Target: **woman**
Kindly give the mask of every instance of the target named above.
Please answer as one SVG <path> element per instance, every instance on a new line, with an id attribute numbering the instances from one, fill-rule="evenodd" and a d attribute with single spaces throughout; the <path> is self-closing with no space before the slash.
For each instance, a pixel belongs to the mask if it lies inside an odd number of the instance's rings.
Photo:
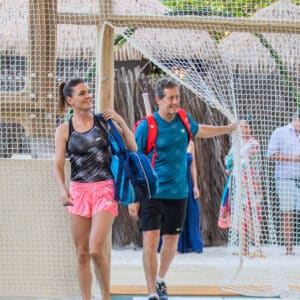
<path id="1" fill-rule="evenodd" d="M 258 155 L 260 148 L 258 141 L 251 135 L 250 121 L 246 120 L 241 120 L 239 124 L 241 133 L 241 142 L 240 153 L 241 161 L 240 165 L 241 169 L 241 193 L 243 209 L 243 215 L 240 224 L 243 228 L 240 242 L 242 248 L 241 252 L 243 256 L 258 257 L 264 257 L 261 250 L 260 237 L 261 239 L 261 229 L 262 213 L 261 211 L 262 193 L 261 179 L 258 162 Z M 229 189 L 232 187 L 234 191 L 236 188 L 236 178 L 232 178 L 232 168 L 234 168 L 234 162 L 232 156 L 232 150 L 231 148 L 226 158 L 226 172 L 229 176 L 226 182 L 222 196 L 222 200 L 220 210 L 220 214 L 218 222 L 219 227 L 224 228 L 228 228 L 230 223 L 230 211 L 231 205 L 229 195 L 230 194 Z M 249 251 L 249 244 L 254 243 L 255 250 L 250 254 Z M 232 190 L 231 194 L 235 192 Z"/>
<path id="2" fill-rule="evenodd" d="M 241 182 L 244 213 L 243 220 L 243 230 L 244 236 L 242 240 L 243 246 L 243 255 L 249 255 L 249 242 L 254 242 L 255 250 L 251 253 L 251 257 L 264 257 L 261 250 L 260 237 L 261 239 L 261 223 L 263 218 L 262 215 L 261 206 L 263 194 L 261 182 L 261 176 L 258 161 L 258 154 L 260 150 L 259 142 L 252 135 L 250 126 L 252 121 L 242 120 L 240 123 L 240 128 L 242 136 L 242 142 L 240 151 L 241 159 L 241 164 L 242 178 Z"/>
<path id="3" fill-rule="evenodd" d="M 56 129 L 55 142 L 54 175 L 60 190 L 62 204 L 67 207 L 70 217 L 72 235 L 75 243 L 77 260 L 77 271 L 83 300 L 91 300 L 92 275 L 90 267 L 90 258 L 94 264 L 96 277 L 99 282 L 103 300 L 110 300 L 110 266 L 108 258 L 105 254 L 105 245 L 114 220 L 118 213 L 118 205 L 114 198 L 114 185 L 113 176 L 110 169 L 111 156 L 108 137 L 106 131 L 96 119 L 92 112 L 92 105 L 93 99 L 87 83 L 81 79 L 72 79 L 67 82 L 61 83 L 59 87 L 59 110 L 62 115 L 67 104 L 73 109 L 74 114 L 70 121 L 61 125 Z M 126 146 L 130 151 L 136 151 L 137 147 L 133 135 L 123 119 L 110 108 L 103 112 L 104 121 L 112 119 L 123 138 Z M 65 185 L 65 153 L 69 155 L 71 167 L 71 173 L 70 190 Z"/>
<path id="4" fill-rule="evenodd" d="M 219 215 L 218 222 L 218 226 L 223 229 L 229 228 L 230 224 L 230 215 L 231 211 L 230 204 L 230 198 L 229 198 L 232 181 L 231 174 L 233 166 L 233 160 L 232 151 L 230 151 L 226 157 L 225 159 L 226 171 L 225 171 L 228 176 L 225 183 L 221 199 L 221 202 Z"/>

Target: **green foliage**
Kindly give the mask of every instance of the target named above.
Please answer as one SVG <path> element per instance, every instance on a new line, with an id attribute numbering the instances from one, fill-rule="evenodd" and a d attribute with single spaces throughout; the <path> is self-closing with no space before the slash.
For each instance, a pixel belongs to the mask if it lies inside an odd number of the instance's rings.
<path id="1" fill-rule="evenodd" d="M 194 11 L 206 9 L 210 11 L 218 12 L 224 15 L 232 16 L 237 17 L 251 17 L 256 11 L 269 5 L 276 1 L 274 0 L 239 0 L 232 1 L 224 0 L 211 1 L 189 0 L 181 0 L 177 1 L 161 0 L 163 4 L 175 10 L 187 11 L 192 10 Z M 298 2 L 300 0 L 295 0 Z"/>
<path id="2" fill-rule="evenodd" d="M 114 45 L 118 51 L 118 49 L 119 49 L 125 44 L 127 40 L 124 36 L 129 37 L 136 31 L 137 27 L 133 26 L 129 26 L 124 30 L 123 34 L 118 34 L 114 36 Z"/>

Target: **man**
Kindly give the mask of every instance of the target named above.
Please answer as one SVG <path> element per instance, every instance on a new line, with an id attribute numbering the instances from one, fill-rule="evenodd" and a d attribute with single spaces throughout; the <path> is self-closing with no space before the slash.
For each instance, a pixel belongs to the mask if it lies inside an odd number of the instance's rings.
<path id="1" fill-rule="evenodd" d="M 270 139 L 268 148 L 267 155 L 271 160 L 275 162 L 275 180 L 276 190 L 279 200 L 279 208 L 283 215 L 283 232 L 286 251 L 286 255 L 295 255 L 293 248 L 294 217 L 293 213 L 295 210 L 300 211 L 300 124 L 299 113 L 295 112 L 291 123 L 285 126 L 275 129 Z"/>
<path id="2" fill-rule="evenodd" d="M 188 186 L 186 173 L 187 163 L 187 158 L 186 151 L 188 144 L 188 133 L 183 123 L 177 114 L 179 107 L 179 89 L 176 83 L 172 80 L 164 78 L 157 82 L 155 90 L 155 99 L 159 108 L 154 114 L 157 125 L 156 147 L 148 155 L 151 161 L 155 152 L 155 170 L 158 176 L 159 184 L 157 194 L 151 199 L 140 202 L 140 227 L 143 232 L 143 263 L 149 296 L 148 300 L 168 300 L 167 289 L 164 279 L 175 255 L 177 250 L 178 237 L 182 230 L 186 211 L 186 205 L 188 193 Z M 216 126 L 200 125 L 195 122 L 188 113 L 190 128 L 193 137 L 202 138 L 208 138 L 223 134 L 231 133 L 235 129 L 237 124 L 234 123 L 227 126 Z M 147 120 L 143 120 L 136 129 L 136 139 L 139 151 L 144 152 L 146 144 L 148 132 Z M 158 271 L 157 250 L 161 233 L 163 237 L 163 244 L 160 254 L 160 262 Z"/>

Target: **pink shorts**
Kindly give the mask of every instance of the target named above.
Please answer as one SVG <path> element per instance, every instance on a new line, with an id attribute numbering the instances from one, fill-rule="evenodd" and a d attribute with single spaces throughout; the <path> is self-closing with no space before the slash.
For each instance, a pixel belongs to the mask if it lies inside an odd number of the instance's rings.
<path id="1" fill-rule="evenodd" d="M 87 217 L 91 217 L 100 211 L 107 211 L 111 213 L 116 217 L 118 214 L 118 202 L 114 198 L 115 189 L 114 188 L 114 180 L 106 180 L 102 181 L 87 183 L 78 182 L 70 181 L 70 192 L 73 198 L 73 206 L 68 206 L 67 209 L 70 213 L 81 216 Z"/>

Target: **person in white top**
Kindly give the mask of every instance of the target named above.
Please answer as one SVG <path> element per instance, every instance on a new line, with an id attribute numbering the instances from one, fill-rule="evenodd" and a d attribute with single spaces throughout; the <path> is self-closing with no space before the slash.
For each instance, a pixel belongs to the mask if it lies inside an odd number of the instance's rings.
<path id="1" fill-rule="evenodd" d="M 283 215 L 283 230 L 284 242 L 286 250 L 286 255 L 295 255 L 293 248 L 294 218 L 294 211 L 300 211 L 300 121 L 299 112 L 295 112 L 293 116 L 292 122 L 285 126 L 275 129 L 270 139 L 267 154 L 270 160 L 275 161 L 275 180 L 276 190 L 279 200 L 279 207 L 280 211 Z"/>

